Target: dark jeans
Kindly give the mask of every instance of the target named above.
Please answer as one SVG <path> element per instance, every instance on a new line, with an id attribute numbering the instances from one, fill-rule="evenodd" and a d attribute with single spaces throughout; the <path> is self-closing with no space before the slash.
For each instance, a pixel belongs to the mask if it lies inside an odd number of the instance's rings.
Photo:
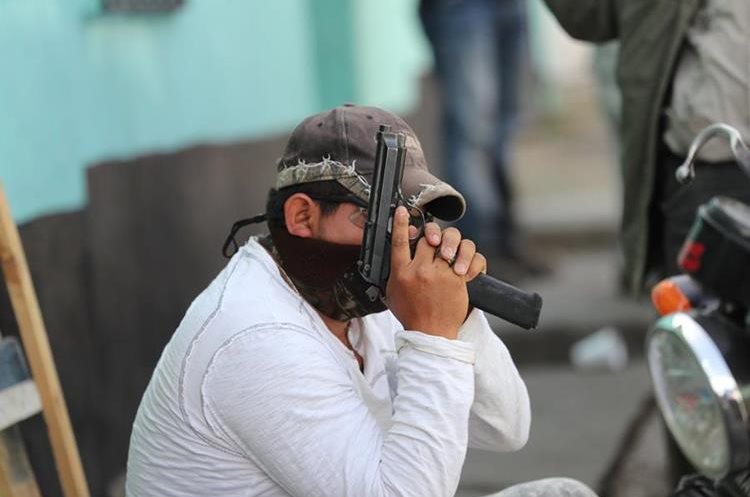
<path id="1" fill-rule="evenodd" d="M 678 254 L 691 227 L 699 206 L 717 195 L 731 197 L 750 205 L 750 177 L 744 174 L 734 161 L 711 163 L 698 161 L 695 165 L 695 177 L 689 185 L 678 184 L 673 173 L 685 158 L 674 155 L 665 145 L 660 153 L 659 167 L 662 174 L 658 192 L 659 219 L 657 226 L 660 232 L 655 234 L 660 238 L 662 267 L 666 276 L 680 273 L 677 263 Z"/>
<path id="2" fill-rule="evenodd" d="M 521 53 L 525 29 L 525 3 L 521 0 L 431 0 L 423 2 L 420 14 L 426 33 L 434 52 L 436 73 L 440 83 L 443 109 L 442 162 L 445 179 L 464 195 L 468 204 L 467 214 L 457 225 L 468 237 L 477 241 L 485 250 L 514 243 L 515 227 L 512 202 L 513 192 L 508 172 L 510 140 L 517 123 Z"/>

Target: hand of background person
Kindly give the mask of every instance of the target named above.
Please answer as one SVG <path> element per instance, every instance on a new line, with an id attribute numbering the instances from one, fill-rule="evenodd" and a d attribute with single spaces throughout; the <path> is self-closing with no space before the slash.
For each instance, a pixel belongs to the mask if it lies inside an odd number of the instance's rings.
<path id="1" fill-rule="evenodd" d="M 476 251 L 475 244 L 469 240 L 462 240 L 459 231 L 453 227 L 443 231 L 436 223 L 428 223 L 425 227 L 425 236 L 419 239 L 413 258 L 409 246 L 409 235 L 408 214 L 405 208 L 399 207 L 396 211 L 393 225 L 390 275 L 386 289 L 386 301 L 389 308 L 405 328 L 455 340 L 459 328 L 468 314 L 469 307 L 466 283 L 486 270 L 486 259 Z"/>

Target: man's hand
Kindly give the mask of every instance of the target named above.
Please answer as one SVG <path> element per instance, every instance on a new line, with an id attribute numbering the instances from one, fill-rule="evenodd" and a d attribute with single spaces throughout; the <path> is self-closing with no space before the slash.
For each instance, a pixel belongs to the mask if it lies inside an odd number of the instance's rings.
<path id="1" fill-rule="evenodd" d="M 476 245 L 470 240 L 461 238 L 460 232 L 455 228 L 450 227 L 443 231 L 437 223 L 432 222 L 425 225 L 424 233 L 426 238 L 430 245 L 439 249 L 438 255 L 451 264 L 456 274 L 464 277 L 467 282 L 473 280 L 479 273 L 486 273 L 487 267 L 487 262 L 485 257 L 476 251 Z"/>
<path id="2" fill-rule="evenodd" d="M 390 274 L 386 290 L 387 305 L 405 328 L 455 340 L 459 328 L 465 319 L 469 308 L 466 283 L 487 268 L 485 258 L 476 252 L 475 245 L 470 240 L 462 240 L 458 230 L 450 228 L 442 232 L 437 224 L 431 223 L 425 226 L 425 236 L 418 241 L 414 257 L 410 254 L 408 214 L 404 207 L 398 207 L 394 216 Z"/>

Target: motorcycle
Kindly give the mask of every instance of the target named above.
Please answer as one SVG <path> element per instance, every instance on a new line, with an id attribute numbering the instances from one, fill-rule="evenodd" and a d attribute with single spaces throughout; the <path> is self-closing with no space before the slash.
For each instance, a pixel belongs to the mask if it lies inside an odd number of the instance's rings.
<path id="1" fill-rule="evenodd" d="M 646 355 L 656 401 L 666 425 L 682 453 L 697 473 L 682 478 L 672 495 L 682 497 L 750 497 L 750 206 L 728 197 L 716 196 L 700 207 L 678 257 L 682 274 L 665 279 L 652 290 L 652 302 L 661 315 L 649 331 L 646 342 Z M 692 143 L 686 160 L 676 171 L 677 181 L 686 182 L 696 177 L 693 162 L 700 148 L 713 137 L 721 136 L 728 139 L 738 166 L 750 177 L 750 150 L 737 130 L 725 124 L 715 124 L 701 131 Z"/>

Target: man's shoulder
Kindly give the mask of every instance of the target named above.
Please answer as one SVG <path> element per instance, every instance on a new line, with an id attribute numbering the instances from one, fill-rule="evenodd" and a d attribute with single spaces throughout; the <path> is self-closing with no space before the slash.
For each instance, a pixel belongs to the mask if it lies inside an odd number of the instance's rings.
<path id="1" fill-rule="evenodd" d="M 255 321 L 269 320 L 274 321 L 281 319 L 295 322 L 301 313 L 300 307 L 303 302 L 281 275 L 275 263 L 268 253 L 255 241 L 251 239 L 230 261 L 224 270 L 204 293 L 218 297 L 218 308 L 225 313 L 238 313 L 243 316 L 252 316 Z"/>
<path id="2" fill-rule="evenodd" d="M 256 250 L 240 250 L 214 280 L 195 299 L 186 313 L 172 341 L 172 346 L 182 350 L 183 355 L 192 355 L 198 351 L 204 356 L 213 354 L 225 344 L 243 334 L 255 332 L 258 336 L 263 329 L 287 329 L 308 330 L 312 327 L 309 314 L 300 298 L 293 293 L 274 269 L 272 260 L 267 260 Z"/>

